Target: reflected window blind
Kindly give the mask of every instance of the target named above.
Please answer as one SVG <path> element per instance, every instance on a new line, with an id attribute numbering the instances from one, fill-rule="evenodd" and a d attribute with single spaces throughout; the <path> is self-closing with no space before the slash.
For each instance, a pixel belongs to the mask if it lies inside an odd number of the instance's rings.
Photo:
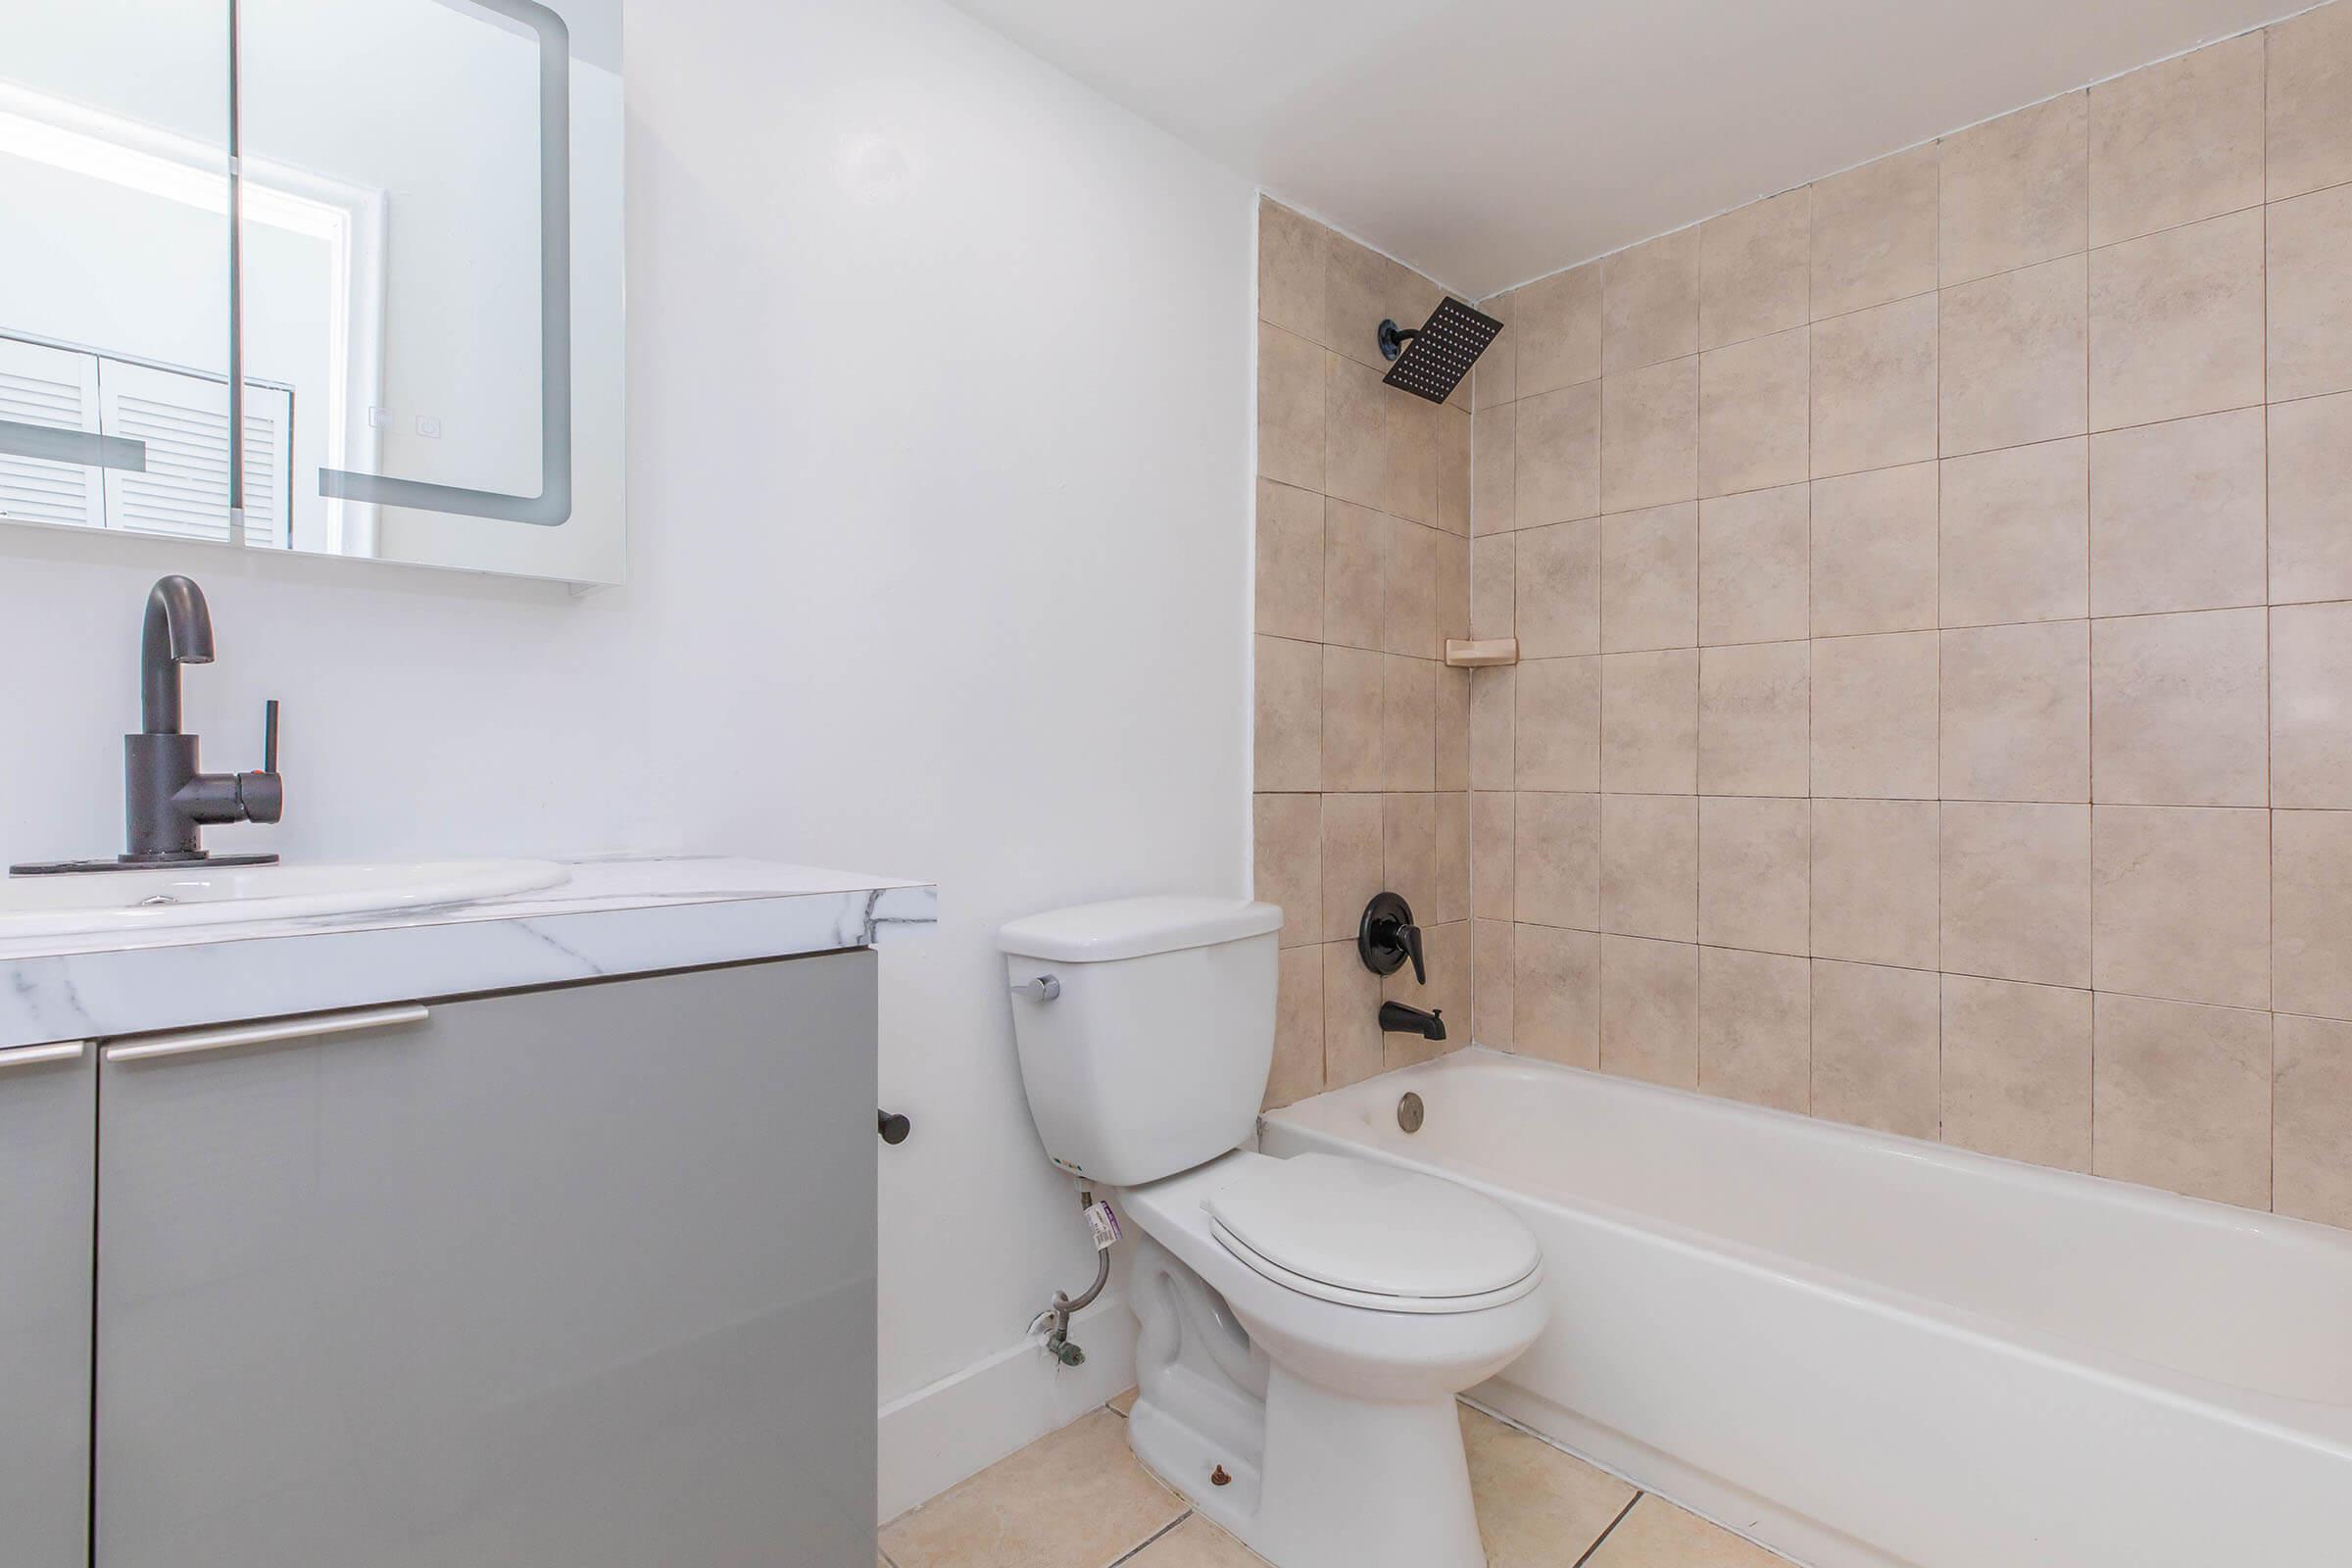
<path id="1" fill-rule="evenodd" d="M 193 372 L 117 360 L 99 354 L 0 336 L 0 419 L 124 437 L 145 444 L 147 467 L 140 471 L 84 466 L 0 454 L 0 517 L 220 542 L 229 537 L 226 383 Z M 248 382 L 245 403 L 246 543 L 257 548 L 290 548 L 293 398 L 290 389 Z"/>
<path id="2" fill-rule="evenodd" d="M 291 487 L 286 481 L 291 461 L 290 421 L 291 394 L 286 390 L 248 386 L 245 403 L 244 492 L 246 544 L 261 548 L 289 548 Z"/>
<path id="3" fill-rule="evenodd" d="M 0 419 L 93 433 L 99 431 L 98 362 L 94 356 L 0 338 Z M 104 526 L 98 469 L 0 454 L 0 516 L 57 525 L 96 527 Z"/>
<path id="4" fill-rule="evenodd" d="M 104 470 L 106 526 L 127 531 L 224 542 L 228 535 L 227 386 L 204 377 L 107 360 L 99 367 L 101 423 L 105 432 L 144 442 L 147 456 L 145 471 Z M 255 548 L 288 547 L 291 392 L 248 384 L 246 402 L 246 543 Z"/>

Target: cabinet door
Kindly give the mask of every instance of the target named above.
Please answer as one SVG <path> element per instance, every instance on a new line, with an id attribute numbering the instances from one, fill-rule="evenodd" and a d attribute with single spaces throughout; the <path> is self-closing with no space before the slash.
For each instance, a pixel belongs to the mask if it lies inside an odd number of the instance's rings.
<path id="1" fill-rule="evenodd" d="M 94 1210 L 95 1066 L 87 1047 L 76 1045 L 0 1051 L 0 1562 L 12 1568 L 83 1568 L 87 1562 L 90 1405 L 90 1282 Z"/>
<path id="2" fill-rule="evenodd" d="M 101 1076 L 97 1519 L 99 1568 L 865 1568 L 872 1560 L 874 1399 L 873 957 L 863 953 L 435 1004 L 420 1023 L 133 1060 L 139 1041 L 110 1046 Z"/>

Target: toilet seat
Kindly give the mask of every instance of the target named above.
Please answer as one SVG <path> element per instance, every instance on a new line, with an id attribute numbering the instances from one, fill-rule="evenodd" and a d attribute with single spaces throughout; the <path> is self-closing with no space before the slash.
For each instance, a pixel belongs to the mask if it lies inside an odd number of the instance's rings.
<path id="1" fill-rule="evenodd" d="M 1218 1245 L 1254 1272 L 1300 1294 L 1341 1304 L 1394 1312 L 1437 1314 L 1471 1312 L 1505 1304 L 1530 1294 L 1541 1281 L 1541 1250 L 1531 1231 L 1503 1205 L 1455 1183 L 1376 1162 L 1319 1153 L 1260 1162 L 1208 1196 L 1202 1204 Z"/>
<path id="2" fill-rule="evenodd" d="M 1467 1313 L 1508 1304 L 1532 1293 L 1541 1283 L 1540 1266 L 1510 1286 L 1472 1296 L 1440 1298 L 1386 1295 L 1346 1289 L 1291 1271 L 1263 1256 L 1233 1236 L 1223 1225 L 1212 1220 L 1211 1232 L 1226 1250 L 1256 1273 L 1298 1294 L 1334 1303 L 1377 1311 L 1437 1315 Z"/>

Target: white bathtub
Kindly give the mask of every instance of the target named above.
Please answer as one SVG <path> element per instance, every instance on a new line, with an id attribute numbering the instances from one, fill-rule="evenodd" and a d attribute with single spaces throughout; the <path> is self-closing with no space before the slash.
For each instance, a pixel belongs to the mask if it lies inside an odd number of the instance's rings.
<path id="1" fill-rule="evenodd" d="M 1269 1153 L 1335 1150 L 1446 1174 L 1509 1202 L 1542 1238 L 1553 1317 L 1536 1348 L 1471 1398 L 1813 1568 L 2341 1568 L 2352 1563 L 2352 1234 L 1473 1049 L 1270 1113 L 1261 1132 Z M 1426 1103 L 1421 1132 L 1401 1132 L 1396 1106 L 1408 1090 Z"/>

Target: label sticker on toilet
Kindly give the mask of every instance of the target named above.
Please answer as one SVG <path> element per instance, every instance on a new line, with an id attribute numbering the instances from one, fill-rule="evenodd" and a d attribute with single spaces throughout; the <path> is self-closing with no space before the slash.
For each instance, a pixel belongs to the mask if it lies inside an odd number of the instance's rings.
<path id="1" fill-rule="evenodd" d="M 1084 1211 L 1097 1251 L 1106 1250 L 1122 1239 L 1120 1225 L 1108 1201 L 1102 1200 L 1091 1205 Z"/>

